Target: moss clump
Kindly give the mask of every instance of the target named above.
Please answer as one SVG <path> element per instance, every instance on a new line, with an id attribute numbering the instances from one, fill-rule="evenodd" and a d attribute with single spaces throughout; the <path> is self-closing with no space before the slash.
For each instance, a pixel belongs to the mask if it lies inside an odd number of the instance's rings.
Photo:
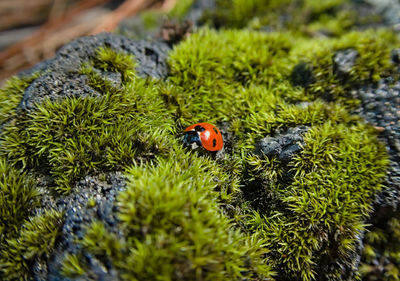
<path id="1" fill-rule="evenodd" d="M 133 166 L 127 172 L 129 179 L 127 190 L 121 193 L 118 199 L 120 226 L 123 231 L 123 236 L 119 237 L 108 231 L 102 223 L 94 222 L 87 230 L 85 237 L 79 241 L 86 251 L 99 258 L 106 257 L 105 263 L 110 263 L 118 269 L 119 277 L 124 280 L 234 280 L 245 277 L 270 277 L 272 273 L 268 265 L 263 262 L 261 247 L 262 240 L 252 240 L 250 236 L 244 235 L 237 230 L 232 229 L 227 218 L 222 215 L 217 205 L 218 193 L 214 191 L 217 185 L 210 170 L 216 167 L 211 161 L 184 153 L 179 149 L 171 156 L 174 158 L 158 159 L 157 165 Z M 69 276 L 87 277 L 80 268 L 85 268 L 85 262 L 71 263 L 71 259 L 77 261 L 75 257 L 66 257 L 62 271 Z"/>
<path id="2" fill-rule="evenodd" d="M 28 217 L 35 208 L 35 207 L 39 206 L 39 199 L 40 193 L 34 185 L 32 179 L 25 174 L 14 168 L 9 165 L 4 158 L 0 158 L 0 182 L 1 186 L 0 193 L 0 211 L 1 209 L 0 223 L 1 237 L 3 243 L 9 232 L 15 232 L 19 227 L 24 218 Z"/>
<path id="3" fill-rule="evenodd" d="M 6 122 L 13 114 L 15 109 L 21 101 L 23 94 L 25 90 L 30 84 L 33 80 L 37 78 L 39 74 L 37 73 L 27 77 L 14 77 L 7 81 L 5 85 L 0 89 L 0 124 Z"/>
<path id="4" fill-rule="evenodd" d="M 323 270 L 329 264 L 344 264 L 353 262 L 350 258 L 356 249 L 360 233 L 364 228 L 364 221 L 368 216 L 375 193 L 381 188 L 381 182 L 384 177 L 387 158 L 383 145 L 377 145 L 373 130 L 362 123 L 350 124 L 333 124 L 329 121 L 321 125 L 312 127 L 305 137 L 305 146 L 303 152 L 283 167 L 276 159 L 254 159 L 249 164 L 256 182 L 267 181 L 265 192 L 278 203 L 278 207 L 271 208 L 267 205 L 257 208 L 251 213 L 247 226 L 267 240 L 266 246 L 270 249 L 268 262 L 276 268 L 284 268 L 284 275 L 289 279 L 301 276 L 302 280 L 313 280 L 317 272 Z M 342 269 L 338 268 L 330 272 L 324 272 L 328 280 L 340 280 Z M 288 175 L 293 175 L 288 185 Z"/>
<path id="5" fill-rule="evenodd" d="M 133 56 L 128 54 L 124 54 L 118 53 L 109 48 L 104 47 L 100 47 L 97 51 L 97 53 L 93 60 L 92 64 L 94 68 L 109 72 L 120 73 L 122 77 L 122 81 L 125 83 L 132 81 L 135 77 L 135 71 L 136 63 Z"/>
<path id="6" fill-rule="evenodd" d="M 60 228 L 62 224 L 63 213 L 52 209 L 42 214 L 29 218 L 21 227 L 17 237 L 6 240 L 5 247 L 1 252 L 0 264 L 1 274 L 5 280 L 30 280 L 33 262 L 43 258 L 49 258 L 57 237 L 58 237 Z"/>
<path id="7" fill-rule="evenodd" d="M 253 32 L 238 30 L 228 30 L 219 32 L 208 29 L 203 29 L 175 47 L 170 56 L 171 73 L 169 87 L 162 91 L 168 103 L 175 112 L 179 122 L 185 125 L 200 120 L 207 120 L 214 122 L 223 120 L 230 121 L 239 139 L 239 146 L 247 146 L 256 139 L 279 128 L 324 121 L 332 112 L 332 118 L 350 119 L 343 106 L 353 106 L 358 103 L 351 94 L 351 89 L 365 83 L 374 83 L 379 78 L 395 74 L 395 66 L 390 61 L 390 51 L 399 41 L 393 33 L 386 31 L 375 31 L 353 32 L 336 39 L 319 39 L 311 40 L 294 34 Z M 345 79 L 334 71 L 335 66 L 333 61 L 336 51 L 353 48 L 360 54 Z M 298 88 L 292 77 L 298 75 L 303 76 L 304 72 L 309 72 L 309 81 L 303 84 L 305 89 Z M 341 105 L 321 103 L 321 99 L 329 101 L 340 101 Z M 306 69 L 302 72 L 295 67 L 305 62 Z M 304 102 L 312 103 L 305 107 Z"/>
<path id="8" fill-rule="evenodd" d="M 168 149 L 168 138 L 165 133 L 172 127 L 167 112 L 159 95 L 157 82 L 147 79 L 133 79 L 133 66 L 132 57 L 114 53 L 110 50 L 100 49 L 93 65 L 84 67 L 82 73 L 89 76 L 89 84 L 96 90 L 101 92 L 102 96 L 72 97 L 54 101 L 49 100 L 37 105 L 37 109 L 30 113 L 22 115 L 5 125 L 1 139 L 2 146 L 1 151 L 16 166 L 43 169 L 53 176 L 56 188 L 63 192 L 69 192 L 73 182 L 85 174 L 118 169 L 131 164 L 140 158 L 150 158 L 158 151 L 164 151 Z M 102 78 L 97 69 L 120 72 L 123 78 L 124 83 L 122 88 L 115 88 L 106 78 Z"/>
<path id="9" fill-rule="evenodd" d="M 35 208 L 39 207 L 40 193 L 34 184 L 32 178 L 12 167 L 8 164 L 5 159 L 0 159 L 0 226 L 0 276 L 2 280 L 27 280 L 31 277 L 32 263 L 35 259 L 44 257 L 51 252 L 55 242 L 61 222 L 61 212 L 49 210 L 41 214 L 34 215 Z"/>
<path id="10" fill-rule="evenodd" d="M 170 71 L 170 87 L 164 90 L 165 97 L 169 104 L 177 114 L 178 121 L 182 123 L 193 122 L 199 120 L 207 120 L 213 122 L 230 119 L 241 111 L 246 110 L 246 100 L 240 98 L 245 95 L 249 96 L 254 95 L 259 96 L 275 90 L 257 86 L 257 85 L 268 84 L 274 79 L 281 80 L 285 73 L 290 72 L 290 63 L 286 63 L 288 54 L 291 45 L 288 34 L 267 34 L 259 32 L 229 31 L 222 33 L 207 29 L 203 29 L 192 35 L 173 50 L 169 57 Z M 253 48 L 253 46 L 265 46 L 262 48 Z M 250 85 L 255 86 L 247 90 Z M 274 103 L 269 102 L 266 106 Z"/>
<path id="11" fill-rule="evenodd" d="M 231 28 L 241 28 L 246 27 L 248 23 L 256 17 L 267 14 L 271 16 L 274 12 L 278 14 L 279 8 L 281 8 L 285 5 L 290 5 L 292 1 L 288 0 L 280 1 L 257 0 L 253 0 L 249 1 L 243 0 L 230 1 L 216 0 L 216 9 L 212 11 L 208 11 L 204 16 L 204 21 L 211 21 L 216 27 L 220 27 L 227 26 Z M 274 19 L 278 19 L 275 16 Z"/>
<path id="12" fill-rule="evenodd" d="M 323 97 L 329 100 L 336 100 L 340 99 L 342 103 L 352 104 L 348 99 L 352 98 L 350 94 L 351 89 L 367 83 L 376 83 L 380 79 L 390 76 L 394 78 L 398 76 L 396 67 L 390 60 L 390 51 L 399 44 L 399 38 L 392 32 L 385 30 L 368 30 L 361 32 L 350 32 L 337 39 L 331 40 L 300 41 L 300 46 L 295 50 L 294 55 L 306 62 L 310 64 L 310 69 L 313 81 L 306 87 L 306 93 L 318 97 Z M 354 50 L 357 55 L 353 65 L 345 74 L 335 70 L 336 66 L 334 61 L 334 57 L 336 53 L 345 50 Z M 358 103 L 354 99 L 352 103 Z"/>

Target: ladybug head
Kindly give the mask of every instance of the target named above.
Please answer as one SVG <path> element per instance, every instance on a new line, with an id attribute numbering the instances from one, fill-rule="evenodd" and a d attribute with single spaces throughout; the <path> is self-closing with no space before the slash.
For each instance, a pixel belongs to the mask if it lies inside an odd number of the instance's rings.
<path id="1" fill-rule="evenodd" d="M 197 148 L 202 146 L 201 142 L 200 137 L 197 131 L 186 131 L 183 137 L 183 142 L 184 146 L 189 147 L 193 149 L 197 149 Z"/>

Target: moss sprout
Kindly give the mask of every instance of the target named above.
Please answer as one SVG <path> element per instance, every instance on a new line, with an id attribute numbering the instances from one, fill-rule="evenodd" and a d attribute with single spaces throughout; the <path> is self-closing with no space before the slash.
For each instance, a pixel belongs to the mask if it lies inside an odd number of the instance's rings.
<path id="1" fill-rule="evenodd" d="M 62 274 L 65 276 L 72 278 L 83 275 L 85 272 L 83 268 L 81 267 L 80 262 L 81 258 L 76 255 L 72 254 L 69 254 L 64 257 L 63 264 L 61 270 Z"/>

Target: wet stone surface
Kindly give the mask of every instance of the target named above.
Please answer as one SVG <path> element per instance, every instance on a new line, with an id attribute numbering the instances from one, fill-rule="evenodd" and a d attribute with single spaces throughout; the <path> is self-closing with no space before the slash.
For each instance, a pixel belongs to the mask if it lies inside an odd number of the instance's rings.
<path id="1" fill-rule="evenodd" d="M 115 51 L 133 55 L 137 63 L 136 71 L 139 76 L 145 77 L 149 76 L 157 78 L 166 78 L 168 70 L 166 60 L 167 54 L 170 49 L 167 44 L 160 42 L 150 42 L 142 40 L 133 40 L 123 36 L 109 33 L 104 33 L 93 36 L 82 37 L 66 45 L 58 51 L 55 57 L 38 64 L 33 69 L 21 73 L 20 75 L 28 75 L 37 72 L 41 74 L 38 78 L 34 80 L 25 92 L 19 108 L 29 111 L 35 107 L 35 103 L 39 103 L 44 99 L 48 98 L 53 100 L 67 96 L 76 96 L 101 95 L 89 86 L 87 76 L 79 73 L 82 66 L 94 58 L 99 47 L 109 47 Z M 114 86 L 121 86 L 121 78 L 119 73 L 105 72 L 100 70 L 96 70 L 105 78 L 111 82 Z"/>

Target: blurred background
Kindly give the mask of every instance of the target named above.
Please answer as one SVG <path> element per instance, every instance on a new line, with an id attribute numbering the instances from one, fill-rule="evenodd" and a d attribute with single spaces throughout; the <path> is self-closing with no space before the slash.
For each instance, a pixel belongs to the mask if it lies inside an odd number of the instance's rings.
<path id="1" fill-rule="evenodd" d="M 107 31 L 114 31 L 120 23 L 138 13 L 146 10 L 167 12 L 173 8 L 177 0 L 59 0 L 0 0 L 0 84 L 7 78 L 24 69 L 28 68 L 45 59 L 52 57 L 59 47 L 77 37 Z"/>

